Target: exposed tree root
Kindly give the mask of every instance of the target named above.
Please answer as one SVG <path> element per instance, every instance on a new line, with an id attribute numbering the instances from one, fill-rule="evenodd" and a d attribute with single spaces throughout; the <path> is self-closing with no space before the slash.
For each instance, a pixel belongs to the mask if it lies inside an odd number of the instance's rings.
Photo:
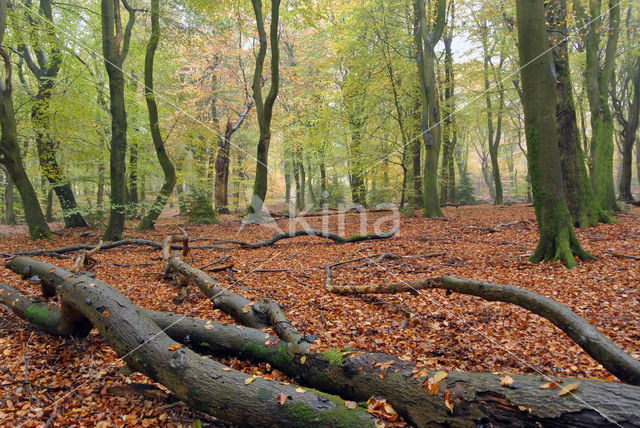
<path id="1" fill-rule="evenodd" d="M 461 279 L 449 276 L 413 280 L 401 283 L 385 283 L 358 285 L 336 285 L 332 283 L 328 274 L 324 285 L 328 291 L 339 294 L 366 294 L 410 292 L 415 294 L 417 290 L 430 289 L 443 289 L 453 292 L 477 296 L 489 301 L 498 301 L 514 304 L 530 311 L 548 320 L 564 332 L 588 353 L 592 357 L 622 381 L 635 385 L 640 385 L 640 362 L 627 354 L 614 343 L 582 318 L 565 306 L 555 301 L 528 290 L 513 286 Z"/>

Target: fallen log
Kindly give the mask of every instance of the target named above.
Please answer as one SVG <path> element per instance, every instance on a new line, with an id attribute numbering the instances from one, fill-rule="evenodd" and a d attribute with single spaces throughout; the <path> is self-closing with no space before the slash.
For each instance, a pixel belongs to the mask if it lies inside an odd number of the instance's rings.
<path id="1" fill-rule="evenodd" d="M 265 247 L 274 245 L 277 241 L 303 236 L 312 236 L 326 238 L 338 243 L 350 243 L 378 239 L 387 239 L 393 236 L 398 232 L 397 228 L 384 232 L 364 234 L 343 237 L 335 233 L 309 228 L 285 232 L 277 233 L 268 239 L 254 243 L 234 240 L 216 241 L 217 244 L 223 244 L 225 243 L 238 245 L 236 248 L 248 248 L 252 249 Z M 226 247 L 230 249 L 235 247 Z"/>
<path id="2" fill-rule="evenodd" d="M 362 408 L 348 409 L 340 398 L 307 390 L 299 392 L 294 387 L 249 376 L 227 368 L 214 360 L 201 356 L 171 339 L 133 303 L 126 297 L 106 284 L 86 276 L 68 278 L 56 287 L 62 301 L 83 315 L 106 338 L 110 345 L 129 367 L 162 384 L 174 393 L 176 397 L 195 409 L 242 426 L 304 426 L 308 425 L 333 426 L 374 426 L 376 420 Z"/>
<path id="3" fill-rule="evenodd" d="M 304 351 L 309 343 L 314 341 L 301 335 L 292 325 L 277 303 L 267 300 L 260 299 L 256 301 L 251 301 L 242 296 L 232 292 L 226 288 L 219 287 L 216 280 L 201 270 L 193 267 L 184 261 L 182 256 L 170 251 L 171 238 L 169 237 L 164 240 L 163 255 L 165 271 L 170 274 L 175 275 L 196 286 L 211 302 L 214 308 L 218 309 L 231 316 L 242 325 L 255 328 L 272 327 L 281 339 L 295 346 L 299 347 L 298 351 Z"/>
<path id="4" fill-rule="evenodd" d="M 477 296 L 489 301 L 497 301 L 514 304 L 530 311 L 546 319 L 564 332 L 588 354 L 621 380 L 634 385 L 640 385 L 640 362 L 626 353 L 589 323 L 565 306 L 555 301 L 528 290 L 513 286 L 455 278 L 451 276 L 420 279 L 398 283 L 382 283 L 358 285 L 334 285 L 330 279 L 330 271 L 327 271 L 327 278 L 324 285 L 327 291 L 338 294 L 391 294 L 403 292 L 417 293 L 418 290 L 431 289 L 442 289 L 452 292 Z"/>
<path id="5" fill-rule="evenodd" d="M 265 338 L 264 332 L 257 330 L 146 310 L 141 310 L 142 314 L 152 320 L 174 340 L 220 355 L 229 354 L 265 362 L 308 385 L 357 401 L 364 401 L 373 396 L 383 396 L 409 422 L 417 426 L 578 426 L 640 426 L 640 388 L 622 384 L 585 380 L 569 395 L 558 397 L 559 389 L 540 389 L 547 384 L 568 385 L 576 379 L 546 378 L 512 375 L 513 383 L 504 387 L 498 374 L 449 373 L 444 376 L 433 372 L 419 371 L 412 365 L 388 354 L 330 350 L 321 352 L 312 351 L 305 355 L 291 354 L 287 349 L 287 344 L 274 337 Z M 428 385 L 433 381 L 437 386 Z"/>

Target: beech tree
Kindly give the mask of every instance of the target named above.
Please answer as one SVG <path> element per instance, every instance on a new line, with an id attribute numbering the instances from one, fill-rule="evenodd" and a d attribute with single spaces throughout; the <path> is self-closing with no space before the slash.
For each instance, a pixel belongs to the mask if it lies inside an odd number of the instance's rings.
<path id="1" fill-rule="evenodd" d="M 532 262 L 555 260 L 562 260 L 569 268 L 576 265 L 574 255 L 584 260 L 592 257 L 580 245 L 575 234 L 570 214 L 567 205 L 566 193 L 564 189 L 560 157 L 558 130 L 555 108 L 549 108 L 549 100 L 557 99 L 555 68 L 546 29 L 544 0 L 517 0 L 518 45 L 521 68 L 520 72 L 522 85 L 528 159 L 534 203 L 540 238 L 536 249 L 530 258 Z"/>
<path id="2" fill-rule="evenodd" d="M 0 142 L 0 161 L 20 194 L 24 208 L 25 216 L 31 239 L 50 238 L 51 232 L 45 220 L 41 207 L 34 189 L 25 170 L 19 145 L 17 139 L 17 132 L 12 93 L 13 89 L 12 80 L 12 63 L 9 55 L 1 45 L 0 54 L 4 63 L 5 76 L 4 83 L 0 83 L 0 125 L 1 129 Z M 7 23 L 7 14 L 8 4 L 7 0 L 0 0 L 0 46 L 3 42 Z"/>
<path id="3" fill-rule="evenodd" d="M 104 240 L 117 240 L 121 238 L 124 227 L 126 198 L 126 162 L 127 140 L 127 120 L 125 102 L 125 81 L 124 72 L 122 68 L 129 51 L 133 26 L 135 22 L 136 12 L 125 0 L 101 0 L 102 45 L 104 60 L 109 80 L 111 123 L 110 172 L 111 205 L 108 225 L 104 234 Z M 122 27 L 121 2 L 128 14 L 128 20 L 125 28 Z"/>
<path id="4" fill-rule="evenodd" d="M 145 67 L 144 71 L 145 79 L 145 97 L 148 109 L 150 130 L 152 139 L 156 154 L 164 175 L 164 182 L 153 204 L 139 223 L 138 230 L 144 230 L 153 229 L 156 221 L 172 193 L 176 183 L 176 174 L 174 166 L 166 151 L 165 145 L 160 130 L 157 105 L 155 98 L 153 75 L 154 60 L 155 54 L 160 38 L 160 26 L 159 19 L 160 11 L 159 0 L 151 0 L 151 35 L 147 47 L 145 57 Z"/>
<path id="5" fill-rule="evenodd" d="M 619 33 L 620 13 L 620 0 L 608 0 L 603 11 L 603 1 L 588 1 L 588 9 L 582 1 L 573 0 L 574 9 L 577 15 L 577 20 L 585 47 L 586 59 L 584 74 L 584 85 L 587 93 L 591 115 L 592 147 L 593 147 L 591 180 L 594 188 L 596 199 L 602 209 L 609 211 L 618 211 L 613 176 L 614 129 L 613 118 L 609 102 L 609 88 L 612 82 L 615 69 L 617 45 Z M 605 24 L 604 16 L 608 17 L 608 24 Z M 604 52 L 604 58 L 600 57 Z M 605 37 L 606 41 L 602 42 Z"/>
<path id="6" fill-rule="evenodd" d="M 51 185 L 61 205 L 65 227 L 86 227 L 87 224 L 77 206 L 76 199 L 64 169 L 57 160 L 57 150 L 59 143 L 51 130 L 51 122 L 50 101 L 62 60 L 62 53 L 58 47 L 59 42 L 53 19 L 52 6 L 50 0 L 40 0 L 38 16 L 33 16 L 33 11 L 29 10 L 25 11 L 25 17 L 30 28 L 29 35 L 29 45 L 25 39 L 19 46 L 19 54 L 36 79 L 38 84 L 37 92 L 34 96 L 35 100 L 31 110 L 31 116 L 36 138 L 36 144 L 41 171 Z"/>
<path id="7" fill-rule="evenodd" d="M 441 139 L 440 110 L 435 77 L 435 46 L 441 37 L 445 26 L 446 14 L 446 0 L 438 0 L 429 4 L 430 8 L 428 17 L 425 0 L 414 0 L 413 5 L 416 23 L 415 38 L 417 49 L 416 61 L 418 68 L 422 106 L 421 122 L 422 126 L 422 138 L 425 148 L 425 159 L 423 173 L 423 199 L 424 217 L 438 217 L 443 216 L 438 195 L 438 165 L 440 153 Z"/>
<path id="8" fill-rule="evenodd" d="M 273 109 L 279 90 L 279 60 L 280 54 L 278 41 L 280 0 L 271 0 L 271 16 L 269 41 L 265 29 L 265 21 L 262 0 L 252 0 L 255 15 L 259 41 L 259 48 L 256 60 L 252 86 L 253 94 L 260 133 L 257 150 L 255 177 L 252 196 L 248 211 L 248 215 L 260 217 L 267 192 L 268 178 L 268 158 L 271 139 L 271 125 Z M 263 70 L 267 49 L 270 44 L 271 50 L 271 72 L 270 81 L 271 85 L 267 97 L 263 98 L 262 86 Z"/>

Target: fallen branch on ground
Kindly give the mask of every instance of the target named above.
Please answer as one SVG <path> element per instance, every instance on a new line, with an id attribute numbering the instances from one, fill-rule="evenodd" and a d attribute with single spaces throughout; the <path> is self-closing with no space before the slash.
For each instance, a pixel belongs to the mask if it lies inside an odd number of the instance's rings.
<path id="1" fill-rule="evenodd" d="M 373 396 L 384 396 L 406 420 L 417 426 L 481 424 L 488 425 L 520 424 L 524 426 L 544 425 L 605 426 L 616 424 L 627 426 L 640 426 L 640 389 L 632 386 L 585 380 L 567 397 L 558 397 L 558 390 L 539 388 L 550 381 L 568 386 L 572 379 L 541 379 L 537 377 L 513 375 L 513 388 L 501 385 L 500 376 L 492 374 L 448 373 L 428 388 L 434 395 L 425 389 L 436 374 L 417 370 L 414 366 L 388 354 L 331 351 L 307 353 L 304 358 L 287 352 L 286 344 L 273 337 L 266 338 L 262 331 L 144 310 L 140 316 L 130 301 L 104 284 L 86 277 L 80 277 L 61 282 L 61 298 L 83 308 L 112 345 L 126 340 L 129 347 L 122 348 L 118 353 L 133 352 L 126 360 L 135 369 L 162 383 L 188 404 L 215 416 L 240 424 L 315 425 L 335 424 L 328 417 L 336 409 L 354 418 L 347 425 L 373 422 L 342 407 L 342 401 L 325 400 L 325 410 L 318 410 L 310 418 L 291 420 L 292 415 L 282 415 L 288 408 L 272 407 L 275 402 L 274 394 L 284 387 L 258 378 L 249 385 L 243 385 L 247 377 L 208 359 L 204 360 L 186 348 L 167 351 L 177 345 L 144 319 L 153 319 L 155 324 L 176 340 L 216 352 L 236 352 L 240 348 L 243 355 L 255 361 L 265 361 L 293 377 L 324 391 L 338 393 L 344 398 L 362 402 Z M 307 391 L 302 394 L 307 401 L 300 403 L 300 391 L 293 394 L 289 390 L 285 405 L 314 406 L 315 392 Z M 140 346 L 136 338 L 156 336 L 155 340 Z M 231 404 L 220 409 L 223 400 Z M 444 404 L 454 405 L 451 413 Z M 64 270 L 49 273 L 64 274 Z M 199 394 L 184 392 L 199 390 Z M 265 393 L 271 396 L 265 403 Z M 93 303 L 88 308 L 87 299 Z M 224 388 L 215 387 L 224 383 Z"/>
<path id="2" fill-rule="evenodd" d="M 429 289 L 442 289 L 452 292 L 477 296 L 489 301 L 497 301 L 514 304 L 530 311 L 546 319 L 564 332 L 580 346 L 588 354 L 621 380 L 634 385 L 640 385 L 640 362 L 627 354 L 614 343 L 582 318 L 565 306 L 555 301 L 528 290 L 513 286 L 461 279 L 449 276 L 421 279 L 398 283 L 383 283 L 359 285 L 332 285 L 329 273 L 325 285 L 326 290 L 338 294 L 392 294 L 404 292 L 416 293 L 420 290 Z"/>

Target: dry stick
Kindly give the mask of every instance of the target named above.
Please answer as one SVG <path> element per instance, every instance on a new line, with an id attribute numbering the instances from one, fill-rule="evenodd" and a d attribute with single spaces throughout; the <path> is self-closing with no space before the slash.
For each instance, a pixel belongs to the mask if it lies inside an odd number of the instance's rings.
<path id="1" fill-rule="evenodd" d="M 202 266 L 198 267 L 198 269 L 203 270 L 217 264 L 226 262 L 227 261 L 232 257 L 230 256 L 224 256 Z"/>
<path id="2" fill-rule="evenodd" d="M 309 352 L 303 360 L 290 354 L 286 343 L 272 336 L 266 337 L 262 331 L 230 324 L 224 324 L 142 309 L 143 314 L 175 340 L 218 355 L 232 355 L 258 362 L 267 362 L 292 377 L 299 377 L 303 383 L 354 401 L 364 401 L 373 396 L 384 396 L 407 421 L 415 426 L 470 425 L 472 417 L 497 426 L 518 423 L 524 426 L 543 424 L 587 426 L 609 426 L 613 423 L 628 426 L 640 426 L 640 389 L 632 386 L 583 379 L 578 389 L 573 392 L 576 398 L 557 397 L 557 391 L 539 388 L 544 381 L 540 377 L 512 375 L 518 388 L 502 387 L 498 374 L 452 372 L 437 385 L 441 391 L 449 394 L 455 410 L 452 414 L 443 404 L 441 395 L 432 395 L 424 389 L 423 383 L 433 372 L 428 375 L 414 366 L 388 354 L 328 351 L 324 352 Z M 35 273 L 45 274 L 56 267 L 39 262 L 34 268 Z M 19 271 L 27 259 L 21 259 L 17 264 L 8 266 Z M 571 383 L 572 379 L 552 379 L 558 383 Z M 54 276 L 47 279 L 63 282 L 59 277 Z"/>
<path id="3" fill-rule="evenodd" d="M 402 292 L 416 292 L 423 289 L 443 289 L 453 292 L 477 296 L 489 301 L 497 301 L 514 304 L 530 311 L 546 319 L 564 332 L 580 346 L 588 354 L 621 380 L 634 385 L 640 385 L 640 362 L 627 354 L 613 342 L 601 333 L 592 325 L 565 306 L 555 301 L 528 290 L 512 286 L 456 278 L 451 276 L 435 278 L 418 279 L 401 283 L 385 283 L 358 285 L 333 285 L 329 274 L 324 284 L 328 291 L 338 294 L 392 294 Z"/>
<path id="4" fill-rule="evenodd" d="M 352 214 L 364 214 L 384 212 L 390 212 L 395 210 L 387 208 L 380 209 L 373 209 L 361 212 L 361 211 L 354 210 L 340 211 L 332 213 L 305 213 L 293 216 L 285 216 L 263 221 L 246 222 L 240 221 L 245 224 L 264 224 L 273 223 L 286 220 L 290 221 L 303 218 L 318 217 L 322 217 L 339 215 Z"/>
<path id="5" fill-rule="evenodd" d="M 263 299 L 253 302 L 227 289 L 218 286 L 216 280 L 202 271 L 191 266 L 179 255 L 170 251 L 171 237 L 167 237 L 164 241 L 162 253 L 166 272 L 176 275 L 199 288 L 212 303 L 214 308 L 218 309 L 231 316 L 241 324 L 254 328 L 273 327 L 276 332 L 281 339 L 299 348 L 301 352 L 307 350 L 309 343 L 308 339 L 300 334 L 292 325 L 277 303 Z"/>

